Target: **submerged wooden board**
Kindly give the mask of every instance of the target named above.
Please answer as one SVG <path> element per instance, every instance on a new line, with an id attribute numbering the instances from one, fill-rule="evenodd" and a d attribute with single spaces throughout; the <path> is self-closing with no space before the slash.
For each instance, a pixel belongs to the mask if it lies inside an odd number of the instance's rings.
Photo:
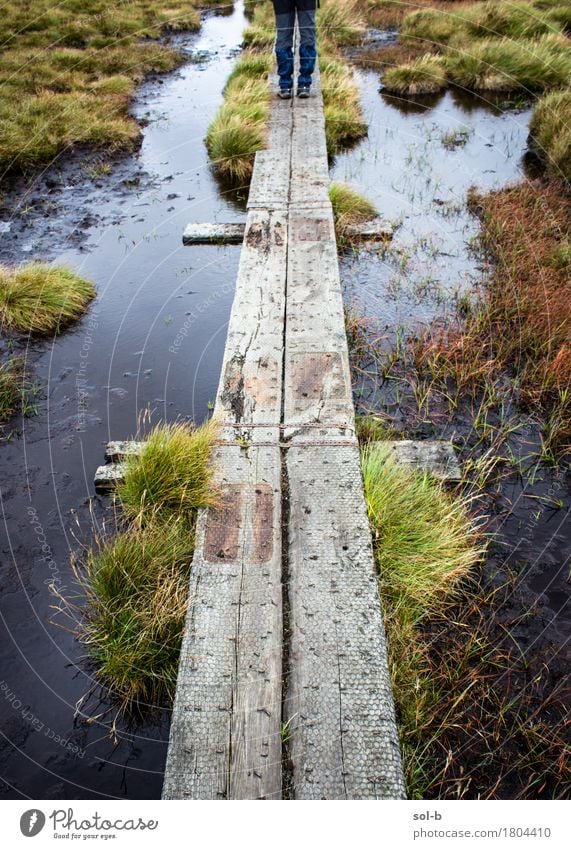
<path id="1" fill-rule="evenodd" d="M 445 440 L 399 440 L 391 441 L 387 440 L 376 444 L 390 447 L 397 461 L 418 470 L 428 472 L 438 479 L 443 481 L 456 482 L 462 479 L 462 472 L 452 443 Z"/>
<path id="2" fill-rule="evenodd" d="M 183 244 L 187 245 L 200 244 L 240 244 L 243 240 L 245 225 L 242 223 L 190 223 L 186 227 L 183 233 Z"/>

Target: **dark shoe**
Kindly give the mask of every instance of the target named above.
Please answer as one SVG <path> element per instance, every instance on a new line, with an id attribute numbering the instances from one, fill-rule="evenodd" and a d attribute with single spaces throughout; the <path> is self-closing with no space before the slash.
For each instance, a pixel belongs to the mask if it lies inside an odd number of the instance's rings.
<path id="1" fill-rule="evenodd" d="M 282 99 L 291 99 L 292 95 L 292 89 L 280 89 L 279 94 L 278 92 L 278 97 Z"/>
<path id="2" fill-rule="evenodd" d="M 309 86 L 301 86 L 303 87 L 298 87 L 297 92 L 297 96 L 304 99 L 309 97 L 310 95 L 310 90 Z"/>

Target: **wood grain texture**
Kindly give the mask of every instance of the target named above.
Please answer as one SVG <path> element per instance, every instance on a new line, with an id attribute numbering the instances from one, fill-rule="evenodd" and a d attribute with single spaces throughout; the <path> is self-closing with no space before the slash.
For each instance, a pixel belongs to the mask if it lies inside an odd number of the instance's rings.
<path id="1" fill-rule="evenodd" d="M 162 798 L 223 799 L 277 799 L 283 792 L 281 723 L 287 722 L 288 793 L 299 799 L 338 799 L 403 798 L 404 786 L 387 662 L 385 640 L 356 441 L 342 297 L 331 206 L 322 103 L 318 75 L 310 100 L 273 103 L 267 148 L 256 156 L 237 282 L 215 410 L 223 426 L 215 457 L 216 477 L 223 495 L 219 507 L 200 514 Z M 287 598 L 288 626 L 284 634 L 282 604 Z M 282 566 L 288 583 L 282 587 Z"/>

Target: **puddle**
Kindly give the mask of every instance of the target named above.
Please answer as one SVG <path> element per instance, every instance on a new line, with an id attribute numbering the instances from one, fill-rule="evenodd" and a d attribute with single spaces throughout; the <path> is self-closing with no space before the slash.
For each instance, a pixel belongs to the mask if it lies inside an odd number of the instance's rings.
<path id="1" fill-rule="evenodd" d="M 125 730 L 117 746 L 108 737 L 113 711 L 92 725 L 74 719 L 75 706 L 93 684 L 74 637 L 50 623 L 53 600 L 46 583 L 73 589 L 69 558 L 89 538 L 92 509 L 96 522 L 103 521 L 109 503 L 93 497 L 93 474 L 103 461 L 106 440 L 127 438 L 136 431 L 138 413 L 149 406 L 155 419 L 204 418 L 217 387 L 239 256 L 239 247 L 182 247 L 182 230 L 189 221 L 244 221 L 239 198 L 223 195 L 210 169 L 202 138 L 218 106 L 246 24 L 241 3 L 228 16 L 205 15 L 201 33 L 176 39 L 192 61 L 171 75 L 149 81 L 140 90 L 132 109 L 147 124 L 139 153 L 117 159 L 106 176 L 96 176 L 100 158 L 80 152 L 60 162 L 27 187 L 24 180 L 18 182 L 19 203 L 1 212 L 0 262 L 51 258 L 69 264 L 96 283 L 99 295 L 84 321 L 53 343 L 31 343 L 20 350 L 44 390 L 39 399 L 39 415 L 14 423 L 19 433 L 0 447 L 1 501 L 5 534 L 0 542 L 2 634 L 1 643 L 0 716 L 3 738 L 0 748 L 0 791 L 6 798 L 159 798 L 168 734 L 168 714 Z"/>
<path id="2" fill-rule="evenodd" d="M 429 321 L 451 302 L 454 295 L 470 289 L 479 274 L 470 246 L 478 231 L 478 223 L 466 208 L 466 194 L 471 185 L 487 191 L 522 177 L 521 155 L 525 148 L 531 110 L 501 112 L 491 103 L 478 105 L 449 91 L 435 101 L 418 105 L 380 94 L 378 73 L 356 70 L 365 117 L 369 127 L 368 137 L 355 147 L 337 158 L 331 170 L 331 179 L 349 182 L 375 203 L 381 215 L 399 226 L 394 238 L 387 246 L 343 257 L 341 269 L 348 303 L 354 303 L 368 315 L 378 316 L 388 328 L 406 328 Z M 447 149 L 444 144 L 452 133 L 460 142 L 452 149 Z"/>

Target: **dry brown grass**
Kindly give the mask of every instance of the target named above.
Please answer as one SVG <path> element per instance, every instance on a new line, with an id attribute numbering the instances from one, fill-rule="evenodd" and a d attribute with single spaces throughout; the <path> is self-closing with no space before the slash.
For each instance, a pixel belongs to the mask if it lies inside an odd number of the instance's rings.
<path id="1" fill-rule="evenodd" d="M 542 412 L 547 419 L 544 434 L 547 449 L 557 446 L 565 448 L 571 443 L 571 259 L 569 240 L 571 225 L 571 197 L 560 182 L 522 184 L 481 196 L 471 196 L 471 207 L 481 216 L 483 245 L 495 262 L 492 279 L 485 288 L 478 303 L 470 309 L 465 324 L 436 333 L 424 340 L 420 349 L 421 364 L 441 379 L 452 377 L 460 391 L 471 389 L 484 390 L 502 371 L 511 370 L 517 382 L 520 402 L 526 408 Z"/>

